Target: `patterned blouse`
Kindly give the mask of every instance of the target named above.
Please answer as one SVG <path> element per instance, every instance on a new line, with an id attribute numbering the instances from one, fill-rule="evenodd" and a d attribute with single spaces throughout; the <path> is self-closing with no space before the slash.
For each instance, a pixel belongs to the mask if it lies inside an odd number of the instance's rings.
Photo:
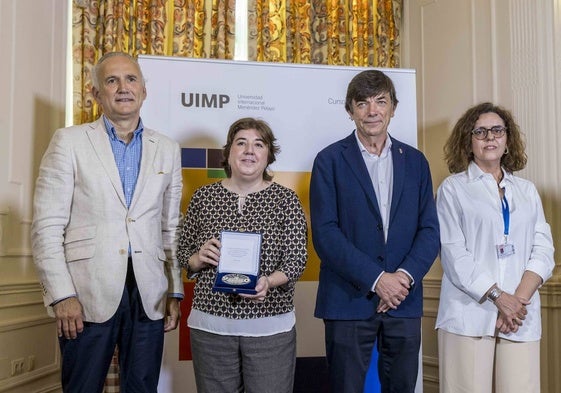
<path id="1" fill-rule="evenodd" d="M 205 242 L 213 237 L 220 239 L 221 230 L 257 232 L 262 233 L 260 275 L 269 275 L 276 270 L 284 273 L 289 280 L 287 285 L 270 289 L 263 303 L 242 298 L 238 295 L 212 291 L 217 268 L 206 268 L 200 271 L 196 281 L 192 308 L 212 315 L 235 319 L 247 319 L 273 316 L 283 314 L 293 310 L 294 285 L 303 272 L 307 259 L 307 224 L 301 204 L 295 192 L 274 182 L 266 189 L 246 195 L 241 214 L 239 210 L 239 196 L 225 188 L 220 181 L 200 188 L 194 194 L 189 205 L 179 241 L 178 250 L 178 258 L 182 267 L 186 268 L 190 256 L 196 253 Z"/>

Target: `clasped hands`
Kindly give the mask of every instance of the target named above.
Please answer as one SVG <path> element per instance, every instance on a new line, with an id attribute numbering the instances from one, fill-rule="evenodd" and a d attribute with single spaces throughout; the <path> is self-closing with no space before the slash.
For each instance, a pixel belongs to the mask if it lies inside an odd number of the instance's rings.
<path id="1" fill-rule="evenodd" d="M 527 314 L 526 306 L 530 304 L 528 300 L 518 296 L 509 294 L 503 291 L 502 294 L 496 299 L 495 304 L 499 312 L 496 323 L 496 327 L 502 334 L 516 333 L 521 326 L 522 326 Z"/>
<path id="2" fill-rule="evenodd" d="M 408 295 L 411 285 L 411 281 L 408 275 L 401 271 L 393 273 L 388 273 L 386 272 L 381 275 L 376 285 L 375 290 L 376 293 L 380 299 L 377 309 L 377 313 L 384 313 L 391 309 L 397 309 L 399 305 L 403 302 Z"/>

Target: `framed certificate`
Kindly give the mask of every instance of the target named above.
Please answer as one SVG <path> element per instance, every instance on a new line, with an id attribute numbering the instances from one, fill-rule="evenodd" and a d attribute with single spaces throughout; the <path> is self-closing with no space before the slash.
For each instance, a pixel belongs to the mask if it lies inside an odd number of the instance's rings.
<path id="1" fill-rule="evenodd" d="M 213 290 L 222 292 L 254 294 L 259 272 L 262 235 L 260 233 L 228 231 L 221 231 L 221 243 L 220 258 Z"/>

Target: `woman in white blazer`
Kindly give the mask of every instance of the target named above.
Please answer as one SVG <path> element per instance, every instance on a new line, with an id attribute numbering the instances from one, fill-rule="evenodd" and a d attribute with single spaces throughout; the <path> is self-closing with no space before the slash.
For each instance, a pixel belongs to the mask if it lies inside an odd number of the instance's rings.
<path id="1" fill-rule="evenodd" d="M 439 187 L 436 202 L 441 231 L 441 263 L 444 271 L 436 326 L 438 330 L 440 391 L 447 393 L 464 392 L 479 393 L 540 393 L 539 348 L 541 329 L 539 287 L 551 276 L 554 265 L 552 238 L 550 228 L 546 221 L 538 192 L 531 182 L 512 174 L 526 166 L 526 156 L 520 130 L 511 113 L 502 107 L 486 102 L 470 108 L 458 121 L 445 145 L 445 155 L 451 174 Z"/>

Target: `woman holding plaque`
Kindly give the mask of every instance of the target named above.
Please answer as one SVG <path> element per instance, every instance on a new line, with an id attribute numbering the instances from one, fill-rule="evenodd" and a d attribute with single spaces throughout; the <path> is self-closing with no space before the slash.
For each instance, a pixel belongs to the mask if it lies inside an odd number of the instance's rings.
<path id="1" fill-rule="evenodd" d="M 439 187 L 436 200 L 441 232 L 441 261 L 444 272 L 437 320 L 439 355 L 440 392 L 540 393 L 540 346 L 541 328 L 539 287 L 551 276 L 554 265 L 552 238 L 550 228 L 546 221 L 538 192 L 532 183 L 512 174 L 525 167 L 527 160 L 520 130 L 509 111 L 488 102 L 471 107 L 458 121 L 445 145 L 445 155 L 451 175 Z"/>
<path id="2" fill-rule="evenodd" d="M 265 121 L 244 117 L 230 126 L 224 150 L 223 168 L 228 176 L 221 181 L 199 188 L 191 199 L 179 241 L 178 258 L 190 278 L 196 278 L 192 309 L 187 321 L 191 331 L 191 344 L 197 389 L 199 393 L 263 392 L 288 393 L 293 389 L 296 354 L 295 314 L 293 301 L 295 284 L 304 270 L 307 258 L 307 224 L 301 204 L 295 192 L 272 181 L 272 175 L 266 170 L 275 160 L 279 149 L 272 131 Z M 233 265 L 225 255 L 249 256 L 249 262 L 243 273 L 219 270 L 219 263 Z M 225 234 L 232 238 L 246 234 L 251 235 L 248 241 L 235 242 L 227 251 L 221 241 L 226 242 Z M 248 282 L 253 282 L 255 287 L 247 290 Z M 258 266 L 252 275 L 251 266 Z"/>

